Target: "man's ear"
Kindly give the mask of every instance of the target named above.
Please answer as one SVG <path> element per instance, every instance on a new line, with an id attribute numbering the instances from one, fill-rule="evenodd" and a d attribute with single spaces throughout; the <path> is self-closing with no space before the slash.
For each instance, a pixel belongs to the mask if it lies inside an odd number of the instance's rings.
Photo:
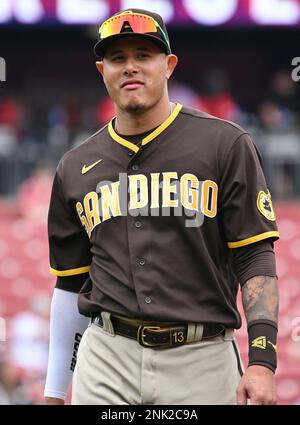
<path id="1" fill-rule="evenodd" d="M 103 61 L 97 61 L 96 64 L 96 66 L 100 74 L 103 76 Z"/>
<path id="2" fill-rule="evenodd" d="M 168 80 L 171 76 L 178 62 L 178 59 L 176 55 L 172 54 L 169 54 L 167 58 L 167 69 L 166 76 Z"/>

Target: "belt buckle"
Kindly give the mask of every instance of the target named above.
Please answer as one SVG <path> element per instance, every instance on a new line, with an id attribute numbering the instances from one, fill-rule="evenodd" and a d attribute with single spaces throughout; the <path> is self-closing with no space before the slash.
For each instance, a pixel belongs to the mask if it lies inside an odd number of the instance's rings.
<path id="1" fill-rule="evenodd" d="M 140 344 L 141 345 L 145 347 L 155 347 L 163 345 L 164 344 L 156 343 L 150 343 L 146 341 L 145 340 L 145 330 L 149 329 L 150 330 L 159 330 L 162 328 L 149 325 L 141 325 L 138 327 L 137 338 L 137 339 Z"/>

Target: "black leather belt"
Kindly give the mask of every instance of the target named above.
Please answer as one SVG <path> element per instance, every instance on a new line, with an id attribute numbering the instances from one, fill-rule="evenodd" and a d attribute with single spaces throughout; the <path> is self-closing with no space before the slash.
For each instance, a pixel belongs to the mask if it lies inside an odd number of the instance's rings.
<path id="1" fill-rule="evenodd" d="M 128 323 L 125 318 L 123 321 L 120 317 L 111 316 L 110 318 L 116 334 L 137 340 L 143 347 L 172 347 L 185 344 L 187 343 L 187 339 L 188 323 L 175 323 L 171 325 L 162 323 L 146 322 L 145 321 L 135 324 Z M 203 323 L 203 332 L 201 340 L 209 339 L 225 333 L 225 328 L 222 324 L 207 323 Z M 98 326 L 103 327 L 102 317 L 99 315 L 91 319 L 92 322 Z"/>

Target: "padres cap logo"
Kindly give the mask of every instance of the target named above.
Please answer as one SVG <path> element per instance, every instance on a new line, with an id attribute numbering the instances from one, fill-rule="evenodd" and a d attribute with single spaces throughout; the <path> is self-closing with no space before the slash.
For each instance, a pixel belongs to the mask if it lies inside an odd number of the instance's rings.
<path id="1" fill-rule="evenodd" d="M 258 194 L 257 201 L 257 205 L 258 209 L 264 217 L 271 221 L 275 221 L 276 218 L 272 203 L 271 196 L 270 192 L 266 193 L 264 191 L 260 191 Z"/>

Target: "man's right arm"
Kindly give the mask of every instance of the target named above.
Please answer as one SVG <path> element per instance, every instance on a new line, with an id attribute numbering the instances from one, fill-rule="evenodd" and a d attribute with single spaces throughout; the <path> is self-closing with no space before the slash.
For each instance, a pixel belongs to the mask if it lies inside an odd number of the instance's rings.
<path id="1" fill-rule="evenodd" d="M 51 405 L 56 404 L 63 404 L 72 380 L 72 376 L 76 361 L 77 352 L 81 337 L 89 324 L 89 319 L 78 312 L 77 302 L 79 294 L 56 288 L 54 290 L 51 306 L 50 327 L 50 337 L 48 367 L 44 394 L 45 398 L 45 404 Z"/>
<path id="2" fill-rule="evenodd" d="M 50 330 L 50 339 L 48 369 L 44 394 L 46 404 L 62 404 L 67 394 L 71 381 L 76 359 L 77 349 L 82 335 L 88 325 L 89 319 L 79 314 L 77 303 L 80 290 L 88 277 L 88 273 L 92 258 L 90 240 L 79 218 L 74 205 L 74 200 L 70 194 L 73 183 L 73 178 L 64 179 L 63 176 L 72 175 L 73 164 L 68 153 L 59 162 L 54 178 L 48 215 L 48 229 L 50 273 L 57 277 L 56 286 L 54 290 L 51 307 Z"/>

